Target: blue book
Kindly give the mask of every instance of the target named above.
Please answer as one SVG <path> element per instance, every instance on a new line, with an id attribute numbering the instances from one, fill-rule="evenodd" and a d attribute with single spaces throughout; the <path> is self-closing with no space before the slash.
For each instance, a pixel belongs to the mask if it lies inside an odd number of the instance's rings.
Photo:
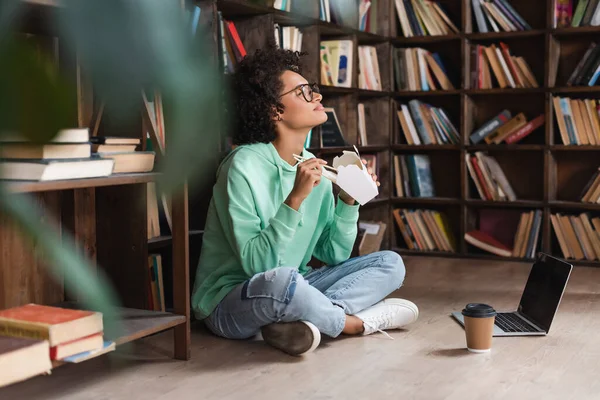
<path id="1" fill-rule="evenodd" d="M 195 6 L 193 13 L 192 20 L 192 35 L 195 35 L 197 30 L 201 13 L 201 9 L 199 6 Z"/>
<path id="2" fill-rule="evenodd" d="M 86 360 L 102 355 L 115 350 L 115 342 L 111 341 L 104 341 L 103 347 L 100 349 L 79 353 L 65 358 L 60 361 L 71 363 L 79 363 Z"/>

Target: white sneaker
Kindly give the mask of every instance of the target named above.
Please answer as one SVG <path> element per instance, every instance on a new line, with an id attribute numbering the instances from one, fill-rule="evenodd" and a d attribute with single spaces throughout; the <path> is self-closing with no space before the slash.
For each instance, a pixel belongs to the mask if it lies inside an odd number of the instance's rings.
<path id="1" fill-rule="evenodd" d="M 395 298 L 390 298 L 382 301 L 354 315 L 363 321 L 364 329 L 363 335 L 368 335 L 377 332 L 382 332 L 387 338 L 394 339 L 383 330 L 397 329 L 414 322 L 418 319 L 419 314 L 418 307 L 413 303 L 407 300 Z"/>
<path id="2" fill-rule="evenodd" d="M 306 321 L 296 321 L 294 322 L 286 322 L 269 324 L 261 328 L 262 337 L 266 343 L 288 354 L 295 356 L 300 356 L 313 351 L 320 345 L 321 335 L 317 327 L 311 323 Z"/>

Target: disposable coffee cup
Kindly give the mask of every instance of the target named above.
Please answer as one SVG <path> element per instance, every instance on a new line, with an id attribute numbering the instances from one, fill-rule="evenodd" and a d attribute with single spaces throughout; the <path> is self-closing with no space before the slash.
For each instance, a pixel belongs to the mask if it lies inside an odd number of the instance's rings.
<path id="1" fill-rule="evenodd" d="M 464 318 L 467 348 L 470 352 L 477 353 L 486 353 L 491 351 L 492 343 L 493 331 L 496 313 L 493 307 L 486 304 L 474 303 L 470 303 L 461 311 Z"/>

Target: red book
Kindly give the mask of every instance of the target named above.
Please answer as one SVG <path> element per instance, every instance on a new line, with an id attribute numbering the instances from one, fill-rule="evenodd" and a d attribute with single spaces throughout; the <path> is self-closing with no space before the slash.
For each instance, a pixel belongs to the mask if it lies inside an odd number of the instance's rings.
<path id="1" fill-rule="evenodd" d="M 512 250 L 491 236 L 485 233 L 478 230 L 472 230 L 472 231 L 465 233 L 465 241 L 476 247 L 489 252 L 495 254 L 499 256 L 510 257 L 512 254 Z"/>
<path id="2" fill-rule="evenodd" d="M 33 304 L 26 305 L 0 311 L 0 335 L 17 337 L 30 338 L 41 340 L 48 340 L 51 347 L 103 331 L 102 314 L 97 312 L 71 309 Z"/>
<path id="3" fill-rule="evenodd" d="M 521 140 L 527 136 L 532 132 L 544 124 L 545 120 L 544 115 L 542 114 L 537 117 L 529 122 L 528 123 L 511 134 L 504 140 L 508 144 L 512 144 L 517 142 Z"/>
<path id="4" fill-rule="evenodd" d="M 472 156 L 471 159 L 471 163 L 479 179 L 480 184 L 485 194 L 486 198 L 486 200 L 493 200 L 493 197 L 489 190 L 491 189 L 488 186 L 481 170 L 476 156 Z"/>
<path id="5" fill-rule="evenodd" d="M 233 22 L 229 21 L 224 21 L 234 42 L 236 46 L 239 51 L 242 58 L 247 54 L 245 49 L 243 45 L 237 30 Z"/>
<path id="6" fill-rule="evenodd" d="M 103 338 L 103 333 L 101 332 L 67 342 L 61 344 L 50 348 L 50 360 L 60 360 L 73 355 L 88 351 L 92 351 L 101 349 L 104 343 Z"/>

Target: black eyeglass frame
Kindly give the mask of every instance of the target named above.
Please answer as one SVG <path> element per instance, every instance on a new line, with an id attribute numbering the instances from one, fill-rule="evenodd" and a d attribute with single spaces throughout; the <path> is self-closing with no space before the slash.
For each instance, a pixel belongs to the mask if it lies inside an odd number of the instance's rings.
<path id="1" fill-rule="evenodd" d="M 280 98 L 284 96 L 297 90 L 301 90 L 302 95 L 305 101 L 311 103 L 314 99 L 313 93 L 314 94 L 315 93 L 320 94 L 318 84 L 316 83 L 306 83 L 297 86 L 289 91 L 284 93 L 280 95 Z M 307 95 L 304 90 L 305 89 L 303 88 L 308 86 L 311 90 L 310 95 L 310 99 L 307 98 Z"/>

